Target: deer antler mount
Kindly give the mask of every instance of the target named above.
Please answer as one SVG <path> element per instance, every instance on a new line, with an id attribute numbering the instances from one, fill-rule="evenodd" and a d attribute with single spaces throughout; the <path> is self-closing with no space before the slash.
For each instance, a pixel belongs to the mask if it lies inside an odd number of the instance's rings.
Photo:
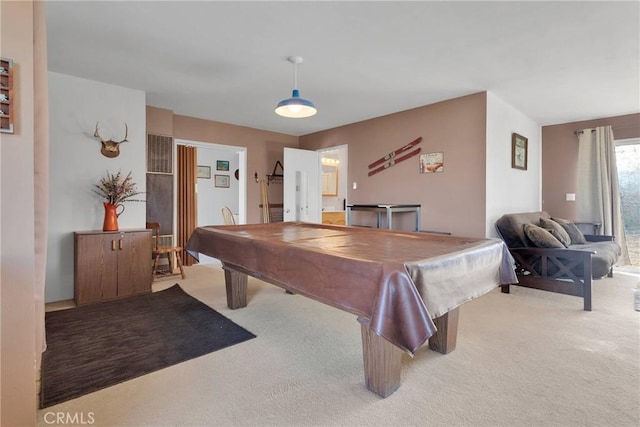
<path id="1" fill-rule="evenodd" d="M 101 153 L 105 156 L 109 158 L 113 158 L 117 157 L 120 153 L 119 145 L 123 142 L 127 142 L 128 131 L 128 127 L 125 121 L 125 135 L 123 139 L 119 141 L 109 140 L 104 140 L 99 134 L 99 130 L 98 126 L 99 122 L 96 123 L 96 128 L 94 133 L 94 137 L 100 139 L 102 147 L 101 148 Z"/>

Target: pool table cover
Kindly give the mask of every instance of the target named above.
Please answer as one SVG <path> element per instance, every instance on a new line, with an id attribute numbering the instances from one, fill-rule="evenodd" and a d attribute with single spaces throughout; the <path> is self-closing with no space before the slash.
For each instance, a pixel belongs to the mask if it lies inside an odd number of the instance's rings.
<path id="1" fill-rule="evenodd" d="M 192 233 L 185 249 L 196 259 L 199 253 L 219 259 L 230 268 L 236 266 L 253 273 L 255 277 L 280 284 L 286 289 L 368 319 L 371 330 L 411 355 L 437 331 L 432 320 L 470 300 L 479 297 L 500 285 L 518 283 L 514 271 L 514 261 L 501 239 L 471 238 L 367 228 L 296 222 L 279 223 L 199 227 Z"/>

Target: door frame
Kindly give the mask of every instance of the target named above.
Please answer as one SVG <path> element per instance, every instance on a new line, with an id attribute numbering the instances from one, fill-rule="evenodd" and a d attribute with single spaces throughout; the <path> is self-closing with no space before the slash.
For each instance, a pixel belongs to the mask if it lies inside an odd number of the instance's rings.
<path id="1" fill-rule="evenodd" d="M 184 145 L 204 149 L 212 149 L 228 151 L 232 152 L 238 155 L 238 163 L 241 173 L 239 174 L 238 197 L 238 219 L 240 224 L 245 224 L 247 220 L 247 147 L 228 145 L 174 138 L 174 168 L 175 172 L 174 177 L 174 188 L 177 188 L 178 167 L 177 162 L 177 145 Z M 177 229 L 177 223 L 178 203 L 181 203 L 177 198 L 177 192 L 174 192 L 174 229 Z"/>
<path id="2" fill-rule="evenodd" d="M 339 177 L 341 176 L 345 177 L 343 181 L 339 178 L 338 184 L 340 187 L 338 194 L 344 194 L 344 206 L 345 210 L 348 203 L 349 184 L 348 175 L 348 143 L 339 145 L 317 149 L 321 157 L 323 152 L 339 150 L 344 153 L 344 164 L 340 164 L 338 169 Z M 340 185 L 340 181 L 342 181 L 342 185 Z"/>

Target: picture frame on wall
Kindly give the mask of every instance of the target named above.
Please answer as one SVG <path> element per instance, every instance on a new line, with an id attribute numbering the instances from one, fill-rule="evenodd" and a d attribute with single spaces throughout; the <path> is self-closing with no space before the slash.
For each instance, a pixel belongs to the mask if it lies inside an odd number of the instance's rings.
<path id="1" fill-rule="evenodd" d="M 512 133 L 512 158 L 511 167 L 515 169 L 527 170 L 528 154 L 528 138 L 525 137 L 516 133 Z"/>
<path id="2" fill-rule="evenodd" d="M 216 174 L 215 176 L 214 174 L 214 186 L 217 188 L 229 188 L 230 186 L 230 176 L 228 175 L 220 175 Z"/>
<path id="3" fill-rule="evenodd" d="M 429 153 L 421 154 L 419 163 L 420 169 L 420 174 L 432 173 L 436 173 L 443 172 L 444 168 L 444 152 L 435 152 Z"/>
<path id="4" fill-rule="evenodd" d="M 216 170 L 221 171 L 229 171 L 229 161 L 219 160 L 217 160 L 216 163 Z"/>
<path id="5" fill-rule="evenodd" d="M 210 179 L 211 179 L 211 167 L 209 166 L 204 166 L 198 165 L 197 168 L 197 178 Z"/>

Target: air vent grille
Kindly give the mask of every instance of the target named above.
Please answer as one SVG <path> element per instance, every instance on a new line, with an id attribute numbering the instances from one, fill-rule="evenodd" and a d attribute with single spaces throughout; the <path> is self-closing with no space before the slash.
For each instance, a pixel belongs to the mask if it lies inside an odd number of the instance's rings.
<path id="1" fill-rule="evenodd" d="M 172 174 L 172 166 L 173 162 L 172 158 L 173 152 L 173 138 L 170 136 L 157 135 L 153 134 L 147 134 L 147 173 L 155 173 Z"/>

